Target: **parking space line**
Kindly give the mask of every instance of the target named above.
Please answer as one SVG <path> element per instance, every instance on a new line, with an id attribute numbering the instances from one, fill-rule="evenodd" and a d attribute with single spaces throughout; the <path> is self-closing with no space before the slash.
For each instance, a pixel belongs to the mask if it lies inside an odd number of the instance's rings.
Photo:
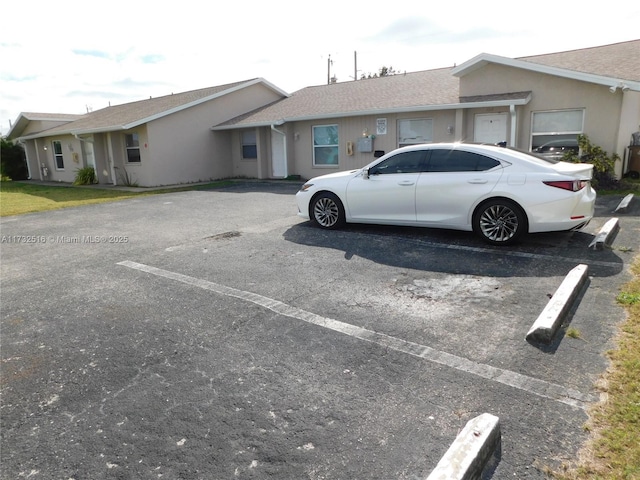
<path id="1" fill-rule="evenodd" d="M 123 266 L 220 294 L 240 299 L 268 309 L 278 314 L 319 326 L 390 349 L 468 373 L 548 399 L 578 408 L 585 409 L 589 403 L 598 401 L 593 395 L 582 393 L 576 390 L 510 371 L 479 363 L 423 345 L 401 339 L 336 320 L 318 315 L 261 295 L 229 287 L 205 280 L 130 261 L 122 261 L 117 264 Z"/>
<path id="2" fill-rule="evenodd" d="M 417 244 L 425 247 L 464 251 L 488 254 L 496 254 L 502 256 L 532 259 L 551 260 L 555 262 L 561 261 L 578 264 L 588 264 L 594 266 L 611 267 L 616 268 L 620 267 L 620 263 L 588 259 L 579 259 L 554 255 L 506 250 L 502 247 L 498 250 L 490 248 L 477 247 L 462 245 L 448 244 L 409 238 L 391 234 L 390 235 L 378 234 L 367 234 L 367 237 L 377 236 L 384 238 L 393 237 L 393 238 Z"/>

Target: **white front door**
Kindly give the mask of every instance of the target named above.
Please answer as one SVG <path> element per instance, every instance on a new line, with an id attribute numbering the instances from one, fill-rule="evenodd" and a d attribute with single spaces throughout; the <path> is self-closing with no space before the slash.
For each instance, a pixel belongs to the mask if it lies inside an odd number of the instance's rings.
<path id="1" fill-rule="evenodd" d="M 275 178 L 287 178 L 286 158 L 285 135 L 275 130 L 271 130 L 271 143 L 272 177 Z"/>
<path id="2" fill-rule="evenodd" d="M 495 144 L 501 142 L 507 142 L 507 113 L 500 113 L 496 114 L 479 114 L 475 115 L 474 128 L 474 142 L 481 143 Z"/>

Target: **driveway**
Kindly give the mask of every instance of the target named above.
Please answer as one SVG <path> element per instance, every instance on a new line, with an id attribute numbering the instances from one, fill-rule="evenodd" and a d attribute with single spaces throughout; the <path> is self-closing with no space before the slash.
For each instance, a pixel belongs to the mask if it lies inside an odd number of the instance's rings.
<path id="1" fill-rule="evenodd" d="M 597 216 L 585 232 L 530 236 L 514 248 L 490 248 L 468 233 L 378 226 L 350 226 L 338 231 L 321 231 L 295 216 L 295 184 L 241 183 L 225 189 L 171 193 L 111 203 L 1 219 L 2 351 L 1 478 L 64 479 L 425 479 L 468 420 L 486 412 L 500 417 L 503 447 L 492 479 L 545 479 L 544 469 L 573 459 L 585 438 L 586 409 L 600 397 L 593 386 L 608 365 L 604 353 L 613 346 L 612 335 L 625 314 L 614 302 L 620 286 L 629 279 L 628 266 L 639 247 L 640 213 L 637 200 L 620 219 L 621 229 L 611 249 L 597 251 L 587 248 L 595 233 L 611 217 L 620 197 L 599 198 Z M 579 263 L 589 265 L 589 283 L 565 323 L 580 332 L 580 338 L 559 337 L 548 347 L 527 343 L 523 338 L 566 274 Z"/>

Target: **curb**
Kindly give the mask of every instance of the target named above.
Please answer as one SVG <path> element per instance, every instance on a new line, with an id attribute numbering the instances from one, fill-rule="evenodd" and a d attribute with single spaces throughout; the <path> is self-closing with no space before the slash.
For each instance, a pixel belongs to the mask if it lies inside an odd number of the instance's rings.
<path id="1" fill-rule="evenodd" d="M 532 326 L 526 336 L 526 340 L 535 342 L 550 343 L 587 279 L 588 266 L 584 264 L 580 264 L 569 272 L 544 309 Z"/>
<path id="2" fill-rule="evenodd" d="M 485 413 L 470 420 L 456 438 L 448 450 L 426 480 L 465 480 L 478 479 L 494 454 L 501 442 L 501 435 L 499 418 L 487 413 Z"/>

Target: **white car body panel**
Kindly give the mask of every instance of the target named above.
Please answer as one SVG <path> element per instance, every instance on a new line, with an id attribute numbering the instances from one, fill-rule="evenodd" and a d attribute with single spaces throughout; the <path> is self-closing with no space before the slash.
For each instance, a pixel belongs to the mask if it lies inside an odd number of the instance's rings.
<path id="1" fill-rule="evenodd" d="M 420 175 L 419 173 L 370 176 L 367 180 L 362 174 L 355 176 L 348 181 L 346 193 L 347 217 L 352 221 L 391 222 L 406 222 L 411 223 L 416 221 L 416 207 L 415 203 L 416 189 L 416 184 Z"/>
<path id="2" fill-rule="evenodd" d="M 593 165 L 559 162 L 554 164 L 526 153 L 494 146 L 464 144 L 428 144 L 396 149 L 359 170 L 329 174 L 311 179 L 296 196 L 300 216 L 309 220 L 312 200 L 318 192 L 330 192 L 336 195 L 344 207 L 344 219 L 349 223 L 363 223 L 422 226 L 472 231 L 474 211 L 484 200 L 504 198 L 517 203 L 525 213 L 529 233 L 571 230 L 585 225 L 593 218 L 596 195 L 589 182 L 593 171 Z M 457 149 L 482 155 L 498 161 L 500 165 L 485 171 L 435 172 L 368 174 L 370 168 L 401 152 L 431 149 Z M 576 192 L 547 185 L 543 182 L 557 181 L 572 182 L 576 180 L 588 182 L 585 187 Z"/>

